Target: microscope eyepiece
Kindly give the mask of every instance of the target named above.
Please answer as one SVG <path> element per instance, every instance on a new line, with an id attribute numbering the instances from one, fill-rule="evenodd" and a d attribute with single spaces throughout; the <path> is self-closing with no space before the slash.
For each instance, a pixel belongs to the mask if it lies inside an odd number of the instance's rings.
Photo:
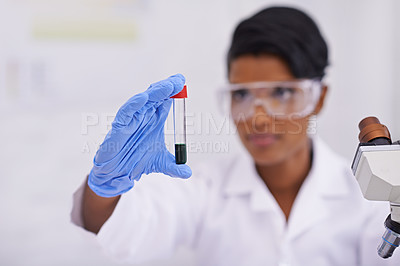
<path id="1" fill-rule="evenodd" d="M 372 143 L 376 145 L 389 145 L 393 142 L 391 142 L 391 137 L 389 131 L 385 125 L 381 124 L 378 118 L 374 117 L 366 117 L 359 123 L 359 127 L 360 131 L 358 138 L 359 138 L 360 143 Z"/>

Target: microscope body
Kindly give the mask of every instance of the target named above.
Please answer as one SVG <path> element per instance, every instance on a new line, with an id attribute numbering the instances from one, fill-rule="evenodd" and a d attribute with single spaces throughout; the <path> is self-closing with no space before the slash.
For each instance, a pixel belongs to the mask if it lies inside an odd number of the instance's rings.
<path id="1" fill-rule="evenodd" d="M 390 204 L 390 213 L 385 222 L 386 231 L 382 237 L 382 241 L 378 248 L 378 254 L 383 258 L 387 258 L 391 257 L 394 251 L 400 244 L 400 141 L 392 143 L 389 132 L 385 126 L 381 124 L 377 118 L 373 117 L 369 117 L 361 121 L 359 126 L 361 131 L 359 136 L 360 142 L 355 155 L 352 165 L 352 170 L 355 177 L 365 198 L 369 200 L 378 201 L 388 201 Z"/>
<path id="2" fill-rule="evenodd" d="M 367 200 L 383 201 L 387 201 L 400 204 L 400 145 L 395 144 L 389 145 L 365 145 L 367 146 L 360 145 L 352 167 L 353 173 L 357 180 L 364 196 Z M 400 223 L 400 215 L 398 220 Z"/>

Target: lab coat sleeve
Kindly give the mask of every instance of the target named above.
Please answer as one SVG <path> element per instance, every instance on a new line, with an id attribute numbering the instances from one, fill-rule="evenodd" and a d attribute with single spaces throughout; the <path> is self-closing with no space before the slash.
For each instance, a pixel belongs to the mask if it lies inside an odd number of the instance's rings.
<path id="1" fill-rule="evenodd" d="M 170 257 L 180 245 L 190 246 L 194 245 L 203 214 L 205 210 L 207 187 L 206 183 L 203 179 L 194 177 L 184 180 L 170 177 L 160 174 L 152 174 L 141 178 L 130 191 L 122 195 L 113 213 L 103 226 L 97 235 L 97 241 L 106 253 L 120 262 L 131 263 L 140 263 L 155 259 L 162 259 Z M 80 213 L 81 198 L 82 192 L 78 190 L 74 195 L 75 199 L 72 215 L 72 222 L 82 228 L 82 219 Z"/>
<path id="2" fill-rule="evenodd" d="M 384 266 L 400 266 L 400 250 L 395 250 L 395 251 L 392 257 L 388 259 L 384 259 L 379 256 L 377 252 L 377 246 L 381 243 L 383 234 L 385 230 L 384 223 L 390 211 L 389 202 L 375 202 L 369 201 L 369 214 L 364 224 L 361 229 L 360 244 L 359 243 L 360 251 L 360 265 L 365 266 L 377 266 L 375 265 Z"/>

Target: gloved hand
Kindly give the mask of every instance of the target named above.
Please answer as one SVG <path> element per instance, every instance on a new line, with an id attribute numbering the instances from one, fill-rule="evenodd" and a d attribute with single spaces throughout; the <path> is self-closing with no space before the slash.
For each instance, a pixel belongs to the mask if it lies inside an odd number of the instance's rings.
<path id="1" fill-rule="evenodd" d="M 178 74 L 153 84 L 144 92 L 138 94 L 129 99 L 119 110 L 112 124 L 112 128 L 108 133 L 96 154 L 94 160 L 94 165 L 89 175 L 88 182 L 89 187 L 98 195 L 104 197 L 111 197 L 119 195 L 128 191 L 134 186 L 134 181 L 139 180 L 142 175 L 157 172 L 163 173 L 173 177 L 189 178 L 192 173 L 188 165 L 176 165 L 175 158 L 166 148 L 164 138 L 164 125 L 172 103 L 170 97 L 180 92 L 183 88 L 185 81 L 184 75 Z"/>

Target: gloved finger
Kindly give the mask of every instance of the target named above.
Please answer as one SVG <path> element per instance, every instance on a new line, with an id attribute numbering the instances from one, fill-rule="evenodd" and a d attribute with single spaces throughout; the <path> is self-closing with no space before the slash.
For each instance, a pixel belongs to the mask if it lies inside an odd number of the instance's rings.
<path id="1" fill-rule="evenodd" d="M 158 139 L 164 139 L 164 132 L 163 128 L 172 104 L 172 99 L 163 102 L 157 106 L 153 106 L 132 114 L 132 116 L 126 115 L 122 116 L 118 114 L 115 119 L 112 125 L 113 128 L 108 133 L 95 156 L 96 162 L 100 163 L 108 161 L 118 156 L 118 157 L 123 158 L 133 145 L 137 145 L 139 143 L 154 143 Z M 152 139 L 149 141 L 146 140 L 148 135 L 157 136 L 157 139 Z"/>
<path id="2" fill-rule="evenodd" d="M 166 119 L 167 119 L 170 109 L 171 111 L 172 101 L 173 103 L 172 99 L 169 99 L 165 101 L 157 107 L 157 111 L 156 112 L 160 120 L 160 123 L 165 123 Z"/>
<path id="3" fill-rule="evenodd" d="M 169 77 L 170 81 L 174 84 L 174 90 L 171 95 L 172 96 L 173 96 L 179 93 L 183 88 L 185 84 L 185 77 L 181 74 L 177 74 Z"/>
<path id="4" fill-rule="evenodd" d="M 129 124 L 129 123 L 132 119 L 133 115 L 145 105 L 148 100 L 148 94 L 144 93 L 139 93 L 130 98 L 118 111 L 113 123 L 117 123 L 119 125 L 123 126 Z"/>
<path id="5" fill-rule="evenodd" d="M 175 157 L 169 152 L 167 151 L 163 154 L 164 156 L 163 160 L 159 160 L 165 164 L 161 167 L 163 173 L 168 175 L 172 177 L 176 177 L 185 179 L 189 178 L 192 174 L 192 170 L 191 169 L 188 165 L 184 164 L 176 164 L 175 159 Z"/>
<path id="6" fill-rule="evenodd" d="M 185 81 L 185 80 L 184 76 L 180 74 L 176 74 L 164 80 L 151 84 L 149 88 L 146 92 L 149 96 L 149 100 L 152 101 L 157 102 L 168 99 L 172 96 L 175 95 L 180 92 L 183 88 Z"/>

